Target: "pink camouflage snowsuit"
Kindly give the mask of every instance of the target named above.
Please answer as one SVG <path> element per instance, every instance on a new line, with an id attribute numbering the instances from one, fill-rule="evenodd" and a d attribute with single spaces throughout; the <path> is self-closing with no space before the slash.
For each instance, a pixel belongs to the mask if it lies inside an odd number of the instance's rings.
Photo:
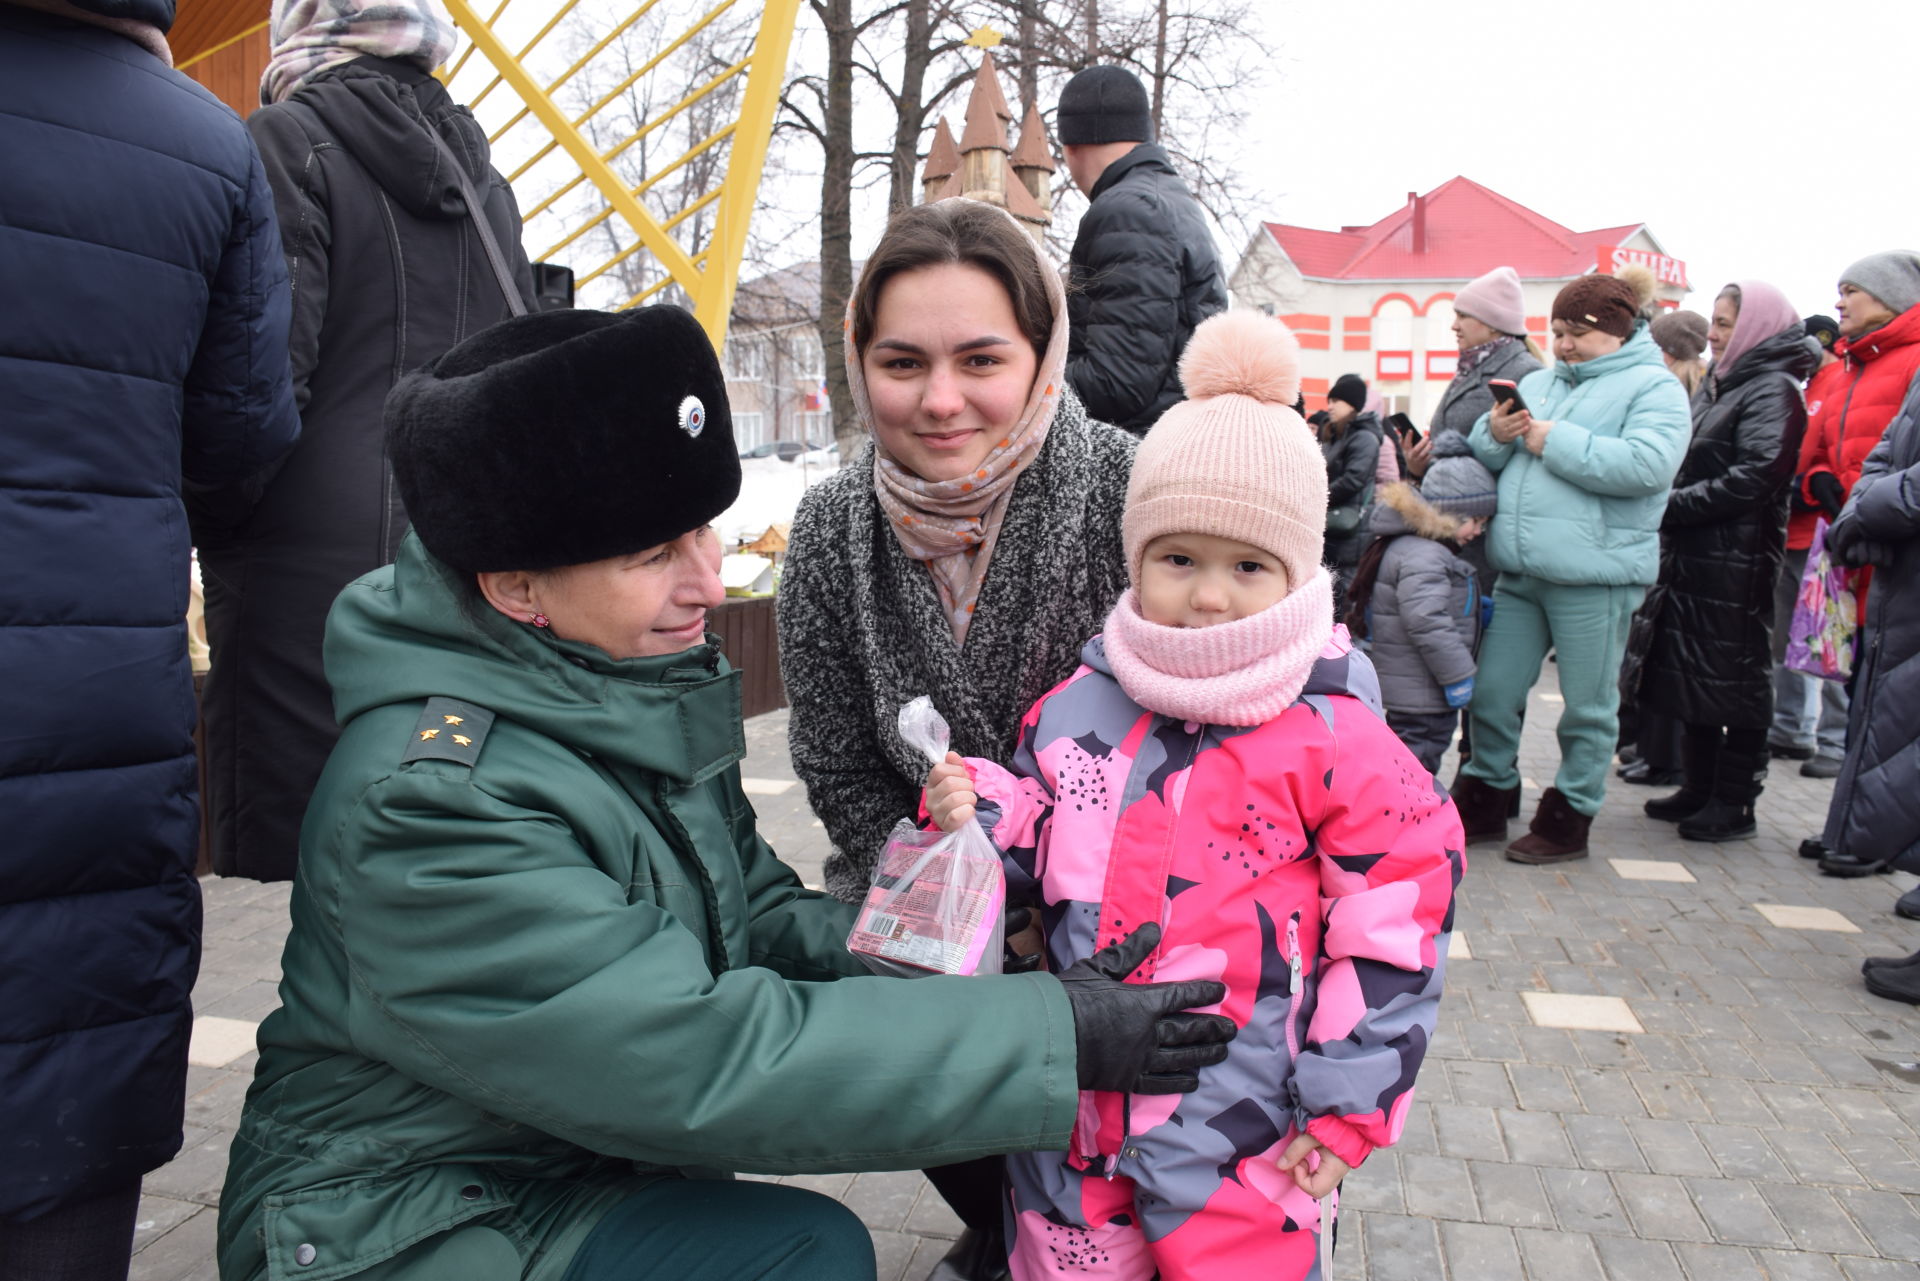
<path id="1" fill-rule="evenodd" d="M 1292 707 L 1263 725 L 1243 728 L 1185 723 L 1144 711 L 1112 677 L 1099 636 L 1083 649 L 1083 666 L 1027 712 L 1011 770 L 969 758 L 983 823 L 1004 853 L 1013 893 L 1039 891 L 1050 967 L 1057 972 L 1151 920 L 1162 923 L 1164 940 L 1133 981 L 1217 979 L 1228 986 L 1222 1012 L 1241 1028 L 1225 1063 L 1203 1070 L 1191 1095 L 1083 1093 L 1070 1151 L 1012 1155 L 1009 1244 L 1015 1281 L 1071 1276 L 1211 1281 L 1242 1276 L 1318 1280 L 1320 1209 L 1275 1162 L 1301 1126 L 1351 1166 L 1399 1137 L 1438 1008 L 1455 888 L 1465 868 L 1461 825 L 1450 800 L 1383 722 L 1373 668 L 1337 628 Z"/>

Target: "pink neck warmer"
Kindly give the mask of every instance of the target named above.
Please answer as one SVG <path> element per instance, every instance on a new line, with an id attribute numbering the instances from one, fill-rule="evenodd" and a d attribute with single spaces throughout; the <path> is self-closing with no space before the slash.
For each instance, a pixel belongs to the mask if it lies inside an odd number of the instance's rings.
<path id="1" fill-rule="evenodd" d="M 1127 695 L 1146 710 L 1176 719 L 1217 725 L 1252 726 L 1271 720 L 1293 704 L 1334 630 L 1331 578 L 1323 567 L 1305 584 L 1262 612 L 1232 622 L 1204 628 L 1169 627 L 1150 622 L 1140 615 L 1137 591 L 1129 588 L 1107 619 L 1103 647 L 1111 670 Z"/>

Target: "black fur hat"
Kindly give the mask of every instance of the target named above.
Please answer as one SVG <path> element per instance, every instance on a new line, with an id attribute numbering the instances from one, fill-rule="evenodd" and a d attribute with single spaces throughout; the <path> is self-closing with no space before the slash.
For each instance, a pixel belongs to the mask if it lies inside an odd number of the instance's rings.
<path id="1" fill-rule="evenodd" d="M 627 554 L 672 540 L 714 519 L 734 502 L 742 482 L 722 370 L 704 331 L 689 313 L 672 306 L 653 306 L 619 313 L 560 309 L 512 318 L 475 335 L 396 384 L 385 402 L 385 426 L 394 472 L 412 525 L 432 555 L 461 572 L 549 569 Z"/>

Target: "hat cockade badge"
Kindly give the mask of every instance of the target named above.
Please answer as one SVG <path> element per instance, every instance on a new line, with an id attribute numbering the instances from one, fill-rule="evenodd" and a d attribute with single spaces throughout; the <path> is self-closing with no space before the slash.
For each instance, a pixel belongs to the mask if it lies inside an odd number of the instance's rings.
<path id="1" fill-rule="evenodd" d="M 706 425 L 706 412 L 700 398 L 690 395 L 683 398 L 678 408 L 678 423 L 681 429 L 697 439 Z"/>

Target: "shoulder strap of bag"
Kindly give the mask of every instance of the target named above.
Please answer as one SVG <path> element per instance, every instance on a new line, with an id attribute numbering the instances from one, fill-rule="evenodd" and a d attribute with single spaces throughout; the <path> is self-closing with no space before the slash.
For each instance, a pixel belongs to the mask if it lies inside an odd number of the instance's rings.
<path id="1" fill-rule="evenodd" d="M 463 197 L 469 217 L 512 315 L 517 316 L 525 314 L 527 309 L 499 244 L 484 215 L 484 208 L 462 165 L 444 139 L 429 126 L 429 135 L 447 163 Z"/>

